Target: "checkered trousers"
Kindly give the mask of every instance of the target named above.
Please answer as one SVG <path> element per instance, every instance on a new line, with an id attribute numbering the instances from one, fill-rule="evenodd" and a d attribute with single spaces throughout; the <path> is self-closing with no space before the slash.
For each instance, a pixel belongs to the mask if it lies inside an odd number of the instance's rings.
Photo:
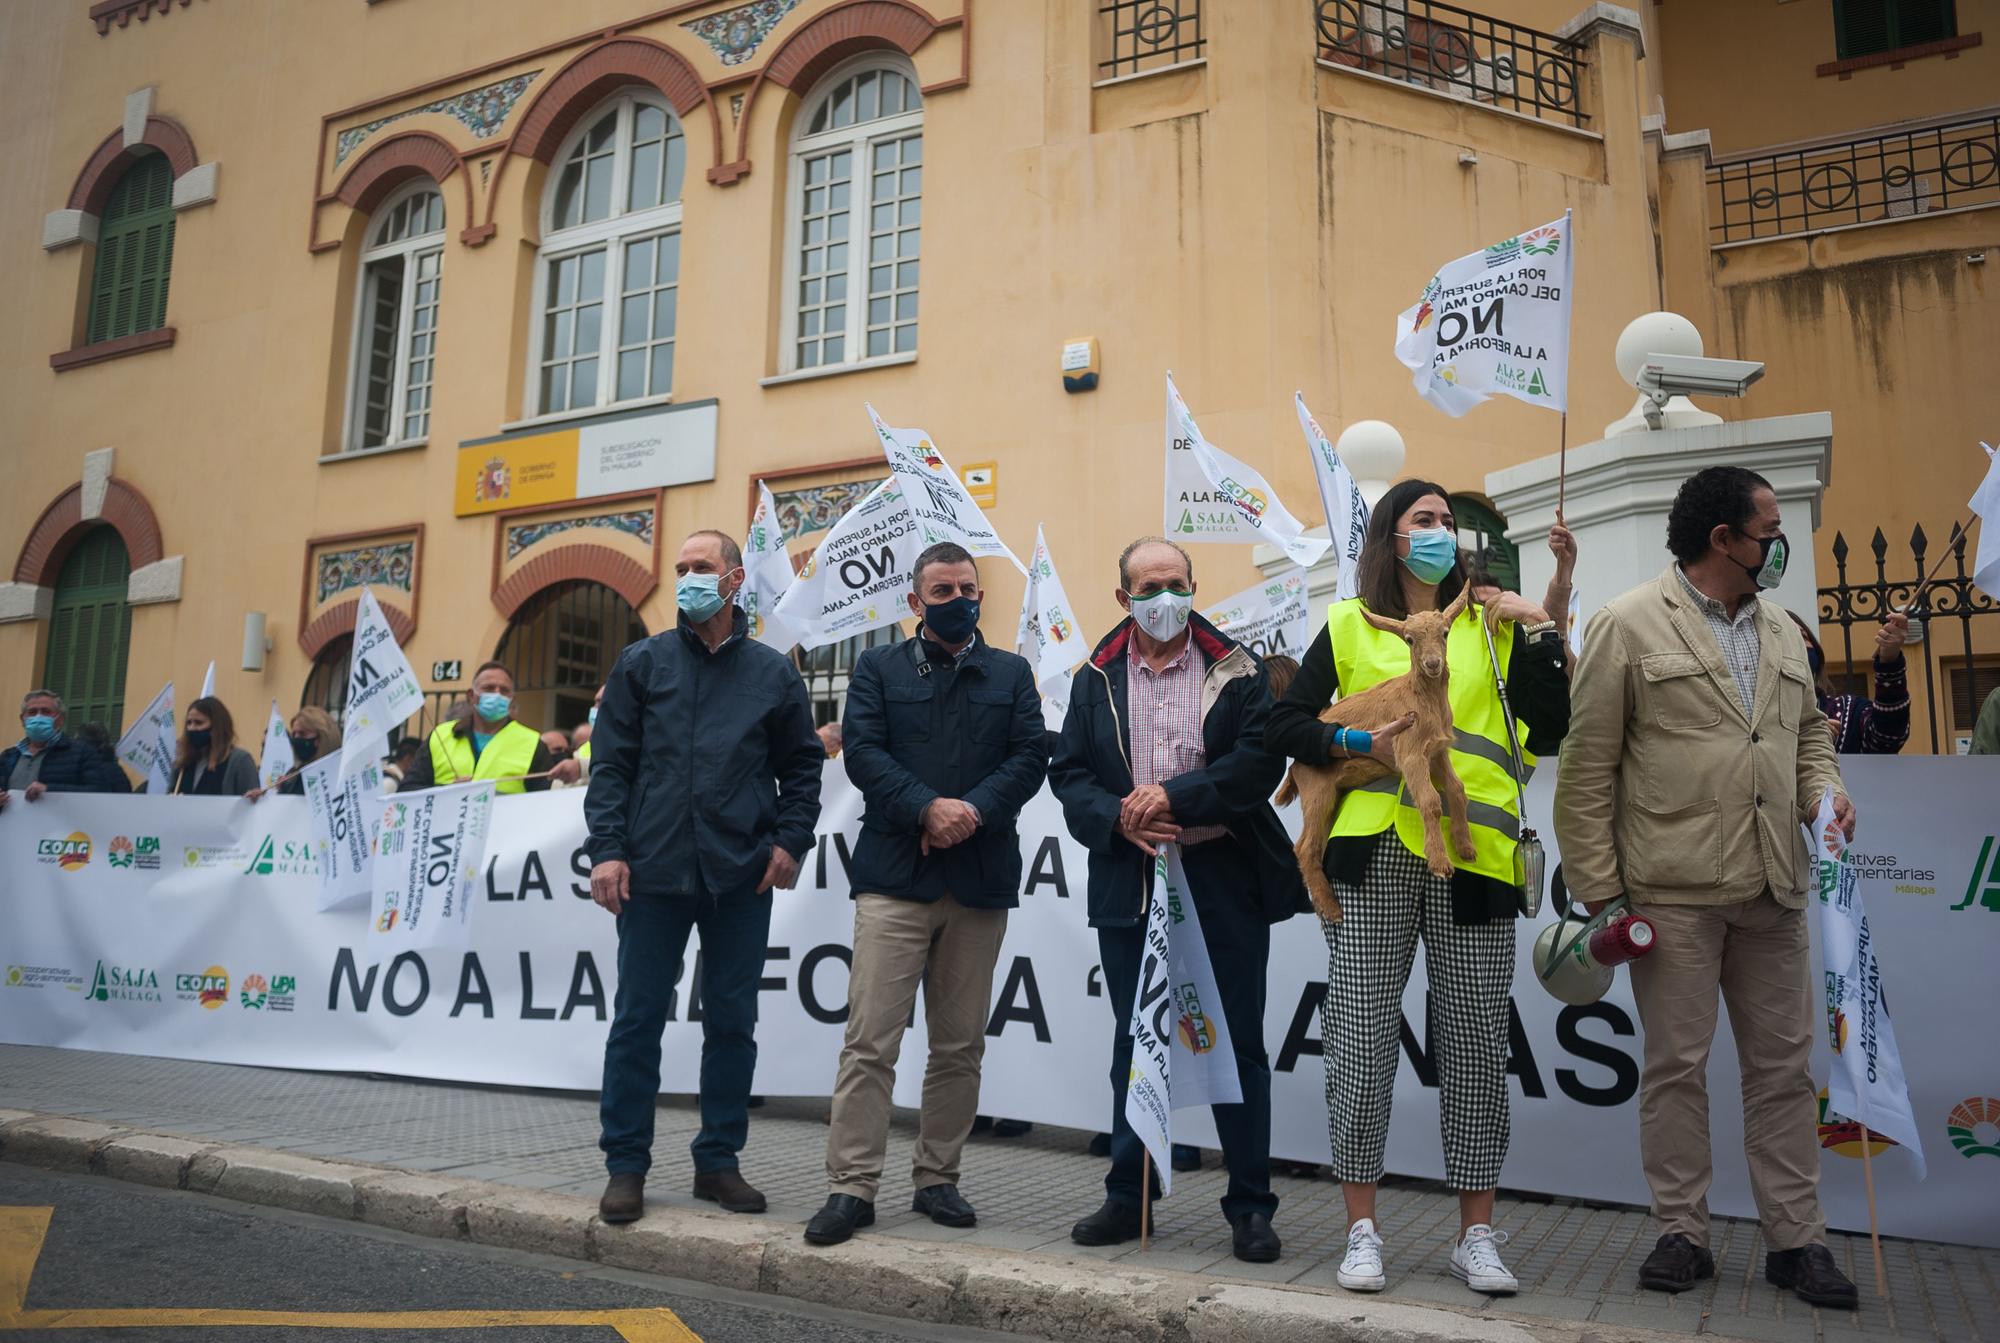
<path id="1" fill-rule="evenodd" d="M 1439 878 L 1391 832 L 1379 840 L 1359 890 L 1340 888 L 1344 917 L 1339 925 L 1322 925 L 1330 949 L 1329 988 L 1322 1005 L 1321 1025 L 1329 1135 L 1336 1179 L 1369 1184 L 1381 1179 L 1399 1050 L 1400 1009 L 1419 933 L 1425 946 L 1432 1021 L 1426 1034 L 1441 1086 L 1441 1121 L 1447 1185 L 1462 1192 L 1496 1188 L 1511 1136 L 1506 1070 L 1509 1051 L 1509 997 L 1515 962 L 1515 926 L 1509 918 L 1470 927 L 1453 922 L 1450 882 Z"/>

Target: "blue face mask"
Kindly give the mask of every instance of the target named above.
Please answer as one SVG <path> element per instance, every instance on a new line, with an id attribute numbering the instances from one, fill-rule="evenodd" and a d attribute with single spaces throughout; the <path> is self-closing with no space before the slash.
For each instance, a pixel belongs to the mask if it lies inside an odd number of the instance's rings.
<path id="1" fill-rule="evenodd" d="M 1402 557 L 1402 563 L 1423 583 L 1438 583 L 1456 567 L 1458 553 L 1457 542 L 1454 532 L 1441 528 L 1414 529 L 1402 535 L 1409 540 L 1409 553 Z"/>
<path id="2" fill-rule="evenodd" d="M 479 715 L 484 721 L 497 722 L 507 718 L 511 708 L 511 697 L 498 693 L 484 693 L 478 696 L 477 705 Z"/>
<path id="3" fill-rule="evenodd" d="M 589 711 L 587 717 L 587 721 L 593 728 L 598 718 L 598 708 L 594 705 Z"/>
<path id="4" fill-rule="evenodd" d="M 23 721 L 25 734 L 28 741 L 37 745 L 45 745 L 56 736 L 55 720 L 51 715 L 28 715 Z"/>
<path id="5" fill-rule="evenodd" d="M 678 578 L 676 589 L 676 601 L 679 608 L 689 619 L 697 623 L 710 619 L 724 607 L 725 599 L 719 592 L 720 575 L 691 573 Z"/>
<path id="6" fill-rule="evenodd" d="M 959 596 L 942 603 L 924 605 L 923 625 L 925 629 L 946 644 L 958 644 L 970 639 L 976 630 L 980 612 L 980 602 L 972 598 Z"/>

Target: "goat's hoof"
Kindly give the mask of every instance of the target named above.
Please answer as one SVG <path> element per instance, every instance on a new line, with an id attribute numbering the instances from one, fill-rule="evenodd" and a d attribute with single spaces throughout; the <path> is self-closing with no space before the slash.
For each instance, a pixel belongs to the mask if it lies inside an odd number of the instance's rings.
<path id="1" fill-rule="evenodd" d="M 1459 838 L 1455 845 L 1459 859 L 1470 861 L 1477 857 L 1477 848 L 1469 836 Z"/>
<path id="2" fill-rule="evenodd" d="M 1449 878 L 1455 873 L 1455 867 L 1448 857 L 1441 856 L 1429 860 L 1428 866 L 1433 875 L 1442 878 Z"/>

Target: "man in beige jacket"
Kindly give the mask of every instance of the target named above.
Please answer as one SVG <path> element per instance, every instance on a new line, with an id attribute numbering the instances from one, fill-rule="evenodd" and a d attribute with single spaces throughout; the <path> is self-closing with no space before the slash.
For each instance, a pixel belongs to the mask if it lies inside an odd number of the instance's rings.
<path id="1" fill-rule="evenodd" d="M 1668 545 L 1676 560 L 1660 577 L 1611 601 L 1590 623 L 1574 678 L 1570 732 L 1561 754 L 1554 818 L 1567 885 L 1592 910 L 1622 894 L 1657 927 L 1656 949 L 1633 964 L 1633 990 L 1645 1032 L 1640 1151 L 1662 1235 L 1639 1272 L 1642 1287 L 1676 1293 L 1713 1274 L 1706 1196 L 1712 1177 L 1706 1075 L 1719 994 L 1728 1007 L 1741 1066 L 1746 1153 L 1768 1253 L 1764 1276 L 1814 1304 L 1854 1308 L 1856 1292 L 1827 1251 L 1817 1188 L 1819 1157 L 1809 1056 L 1816 1019 L 1810 976 L 1805 892 L 1810 868 L 1799 823 L 1814 819 L 1826 788 L 1835 789 L 1835 816 L 1851 838 L 1855 817 L 1814 692 L 1803 641 L 1780 607 L 1757 594 L 1781 580 L 1788 555 L 1777 498 L 1765 479 L 1739 467 L 1710 467 L 1684 481 L 1669 516 Z"/>

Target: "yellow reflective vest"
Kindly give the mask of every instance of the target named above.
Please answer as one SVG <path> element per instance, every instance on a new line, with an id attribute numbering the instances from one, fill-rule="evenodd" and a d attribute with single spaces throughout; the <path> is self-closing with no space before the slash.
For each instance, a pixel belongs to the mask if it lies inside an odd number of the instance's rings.
<path id="1" fill-rule="evenodd" d="M 1451 762 L 1468 795 L 1468 814 L 1476 855 L 1472 860 L 1460 859 L 1452 842 L 1450 817 L 1443 818 L 1444 833 L 1455 865 L 1504 882 L 1513 882 L 1520 827 L 1518 795 L 1512 776 L 1505 715 L 1500 704 L 1486 642 L 1479 625 L 1481 607 L 1470 603 L 1448 634 L 1449 698 L 1454 718 Z M 1375 629 L 1363 618 L 1361 598 L 1334 602 L 1329 609 L 1328 630 L 1341 695 L 1351 695 L 1409 672 L 1412 664 L 1410 648 L 1400 636 Z M 1332 837 L 1374 835 L 1392 827 L 1409 852 L 1424 856 L 1422 815 L 1409 801 L 1400 776 L 1392 775 L 1344 795 L 1330 831 Z M 1507 668 L 1516 631 L 1513 621 L 1502 621 L 1493 641 L 1503 671 Z M 1537 758 L 1525 750 L 1526 728 L 1521 726 L 1522 760 L 1531 777 Z"/>
<path id="2" fill-rule="evenodd" d="M 502 779 L 494 791 L 501 794 L 523 793 L 526 787 L 519 777 L 530 772 L 540 739 L 538 733 L 516 721 L 509 721 L 475 758 L 471 736 L 457 736 L 454 723 L 443 723 L 430 734 L 429 745 L 435 785 L 441 786 L 478 780 Z"/>

